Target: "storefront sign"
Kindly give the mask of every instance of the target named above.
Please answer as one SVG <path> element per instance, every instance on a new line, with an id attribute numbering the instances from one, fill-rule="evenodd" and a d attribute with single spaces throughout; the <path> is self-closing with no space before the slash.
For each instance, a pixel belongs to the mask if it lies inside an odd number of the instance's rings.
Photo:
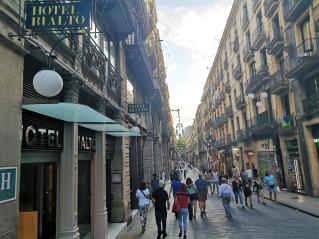
<path id="1" fill-rule="evenodd" d="M 145 103 L 139 104 L 135 103 L 133 104 L 128 104 L 128 113 L 148 113 L 150 111 L 150 107 L 149 103 Z"/>
<path id="2" fill-rule="evenodd" d="M 36 147 L 47 148 L 61 149 L 62 148 L 62 144 L 60 142 L 60 132 L 57 130 L 50 129 L 40 128 L 33 126 L 23 126 L 23 130 L 24 140 L 25 145 L 30 148 Z"/>
<path id="3" fill-rule="evenodd" d="M 95 139 L 91 137 L 85 136 L 83 136 L 79 135 L 78 138 L 78 149 L 81 150 L 94 151 L 95 149 Z"/>
<path id="4" fill-rule="evenodd" d="M 262 152 L 263 151 L 274 151 L 274 147 L 273 143 L 271 139 L 267 140 L 263 140 L 257 141 L 257 150 Z"/>
<path id="5" fill-rule="evenodd" d="M 27 1 L 25 6 L 26 22 L 26 28 L 32 30 L 73 29 L 89 29 L 90 25 L 90 21 L 91 1 L 84 0 L 68 1 L 56 1 L 51 0 L 47 1 Z"/>
<path id="6" fill-rule="evenodd" d="M 17 167 L 0 167 L 0 203 L 2 203 L 14 200 L 16 199 L 16 195 L 17 175 Z"/>

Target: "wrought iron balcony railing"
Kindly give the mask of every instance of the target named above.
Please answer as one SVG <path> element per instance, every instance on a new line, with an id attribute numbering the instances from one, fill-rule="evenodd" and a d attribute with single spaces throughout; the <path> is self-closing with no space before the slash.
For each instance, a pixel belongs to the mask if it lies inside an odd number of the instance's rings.
<path id="1" fill-rule="evenodd" d="M 244 130 L 238 130 L 236 133 L 236 138 L 238 142 L 243 142 L 247 141 L 251 139 L 250 133 L 248 131 Z"/>
<path id="2" fill-rule="evenodd" d="M 226 146 L 226 142 L 225 138 L 220 138 L 222 139 L 216 140 L 217 141 L 213 142 L 213 146 L 216 148 L 221 148 L 225 146 Z"/>
<path id="3" fill-rule="evenodd" d="M 251 76 L 249 80 L 248 80 L 246 92 L 247 92 L 247 94 L 251 93 L 255 93 L 257 91 L 266 83 L 270 76 L 269 75 L 268 66 L 262 66 L 257 72 L 255 75 Z"/>
<path id="4" fill-rule="evenodd" d="M 256 29 L 254 31 L 252 35 L 252 46 L 254 49 L 258 49 L 263 42 L 266 38 L 265 32 L 263 24 L 259 24 L 261 25 L 258 25 Z"/>
<path id="5" fill-rule="evenodd" d="M 237 80 L 241 79 L 242 75 L 243 75 L 242 71 L 241 66 L 239 63 L 233 70 L 233 74 L 235 79 Z"/>
<path id="6" fill-rule="evenodd" d="M 265 16 L 267 17 L 271 17 L 273 15 L 279 4 L 279 0 L 265 0 L 264 3 L 264 8 Z"/>
<path id="7" fill-rule="evenodd" d="M 242 94 L 236 98 L 236 108 L 239 110 L 243 109 L 246 105 L 245 103 L 245 99 L 243 94 Z"/>
<path id="8" fill-rule="evenodd" d="M 231 105 L 229 105 L 226 109 L 226 117 L 231 118 L 233 115 L 233 110 Z"/>
<path id="9" fill-rule="evenodd" d="M 261 127 L 270 126 L 272 123 L 273 125 L 273 118 L 272 120 L 268 112 L 269 111 L 265 111 L 261 113 L 254 117 L 250 120 L 250 124 L 251 128 L 257 130 L 261 128 Z"/>
<path id="10" fill-rule="evenodd" d="M 319 62 L 319 38 L 308 38 L 304 40 L 296 47 L 295 51 L 295 55 L 294 57 L 290 57 L 290 66 L 289 73 L 285 76 L 288 78 L 300 77 L 301 76 L 317 67 Z"/>
<path id="11" fill-rule="evenodd" d="M 284 16 L 286 22 L 291 22 L 295 21 L 298 17 L 302 15 L 306 9 L 310 6 L 313 1 L 314 0 L 285 0 L 283 1 L 282 2 L 283 6 Z"/>
<path id="12" fill-rule="evenodd" d="M 217 117 L 215 121 L 217 126 L 218 127 L 222 125 L 226 122 L 226 115 L 224 114 L 222 114 L 218 117 Z"/>
<path id="13" fill-rule="evenodd" d="M 285 72 L 279 71 L 275 73 L 271 76 L 270 83 L 270 91 L 274 94 L 278 94 L 288 89 L 289 89 L 289 80 L 285 78 L 284 73 Z"/>
<path id="14" fill-rule="evenodd" d="M 248 62 L 249 60 L 253 58 L 254 54 L 252 50 L 251 45 L 250 43 L 246 43 L 245 47 L 244 45 L 243 54 L 243 60 L 244 62 Z"/>
<path id="15" fill-rule="evenodd" d="M 281 29 L 274 29 L 274 31 L 269 34 L 266 40 L 266 45 L 268 54 L 277 56 L 282 53 L 284 44 L 283 38 L 282 34 Z"/>
<path id="16" fill-rule="evenodd" d="M 277 122 L 279 127 L 279 131 L 280 135 L 287 135 L 294 134 L 296 132 L 297 128 L 296 126 L 295 115 L 284 115 L 278 119 Z"/>

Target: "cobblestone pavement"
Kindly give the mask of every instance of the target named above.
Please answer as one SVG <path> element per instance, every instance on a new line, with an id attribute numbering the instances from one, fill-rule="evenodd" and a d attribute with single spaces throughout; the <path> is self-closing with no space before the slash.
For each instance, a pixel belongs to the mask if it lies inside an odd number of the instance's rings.
<path id="1" fill-rule="evenodd" d="M 232 210 L 233 218 L 229 219 L 225 217 L 223 208 L 220 200 L 215 197 L 210 196 L 207 205 L 207 215 L 204 217 L 197 216 L 197 220 L 189 224 L 190 226 L 188 234 L 188 239 L 226 238 L 232 238 L 236 239 L 245 238 L 294 238 L 317 239 L 319 234 L 319 219 L 310 216 L 286 207 L 282 205 L 275 204 L 272 202 L 268 201 L 266 206 L 258 204 L 254 196 L 254 209 L 249 208 L 245 209 L 239 209 L 232 201 Z M 127 232 L 121 239 L 136 239 L 140 238 L 147 239 L 156 239 L 157 232 L 153 209 L 150 209 L 146 234 L 141 234 L 141 229 L 138 216 L 134 219 Z M 168 221 L 168 239 L 174 238 L 178 238 L 178 225 L 174 217 L 169 212 Z"/>

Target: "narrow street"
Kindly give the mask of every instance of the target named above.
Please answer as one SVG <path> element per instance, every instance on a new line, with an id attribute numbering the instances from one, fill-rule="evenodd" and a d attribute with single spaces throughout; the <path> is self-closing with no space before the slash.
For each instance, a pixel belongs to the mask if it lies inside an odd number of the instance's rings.
<path id="1" fill-rule="evenodd" d="M 212 198 L 209 194 L 207 205 L 207 215 L 202 218 L 198 214 L 196 220 L 189 223 L 188 238 L 193 239 L 220 238 L 232 238 L 236 239 L 243 238 L 252 238 L 256 239 L 273 238 L 305 238 L 307 239 L 318 238 L 319 228 L 319 219 L 300 212 L 279 204 L 276 204 L 266 199 L 266 205 L 258 204 L 256 196 L 253 196 L 253 209 L 249 208 L 241 209 L 237 207 L 233 200 L 231 204 L 233 218 L 229 219 L 225 217 L 224 210 L 221 202 L 215 194 Z M 149 215 L 146 233 L 141 235 L 141 228 L 139 220 L 139 215 L 136 215 L 131 225 L 129 225 L 127 232 L 119 239 L 135 239 L 140 238 L 147 239 L 156 238 L 157 230 L 154 213 L 153 206 L 149 211 Z M 178 238 L 179 229 L 178 224 L 173 214 L 169 212 L 167 221 L 168 235 L 167 239 Z M 168 190 L 168 185 L 165 190 Z"/>

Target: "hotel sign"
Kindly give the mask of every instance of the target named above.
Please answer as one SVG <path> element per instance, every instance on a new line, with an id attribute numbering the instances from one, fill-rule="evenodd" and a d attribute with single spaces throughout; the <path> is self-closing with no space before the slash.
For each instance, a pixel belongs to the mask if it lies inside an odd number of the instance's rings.
<path id="1" fill-rule="evenodd" d="M 135 104 L 128 104 L 128 113 L 148 113 L 150 111 L 150 107 L 149 103 L 143 103 L 145 104 L 141 103 L 143 104 L 133 103 Z"/>
<path id="2" fill-rule="evenodd" d="M 17 199 L 16 198 L 17 176 L 17 167 L 0 167 L 0 203 L 3 203 Z"/>
<path id="3" fill-rule="evenodd" d="M 90 1 L 86 0 L 59 1 L 52 1 L 27 1 L 25 4 L 26 28 L 32 30 L 43 30 L 80 29 L 90 29 L 90 17 L 91 5 Z"/>

